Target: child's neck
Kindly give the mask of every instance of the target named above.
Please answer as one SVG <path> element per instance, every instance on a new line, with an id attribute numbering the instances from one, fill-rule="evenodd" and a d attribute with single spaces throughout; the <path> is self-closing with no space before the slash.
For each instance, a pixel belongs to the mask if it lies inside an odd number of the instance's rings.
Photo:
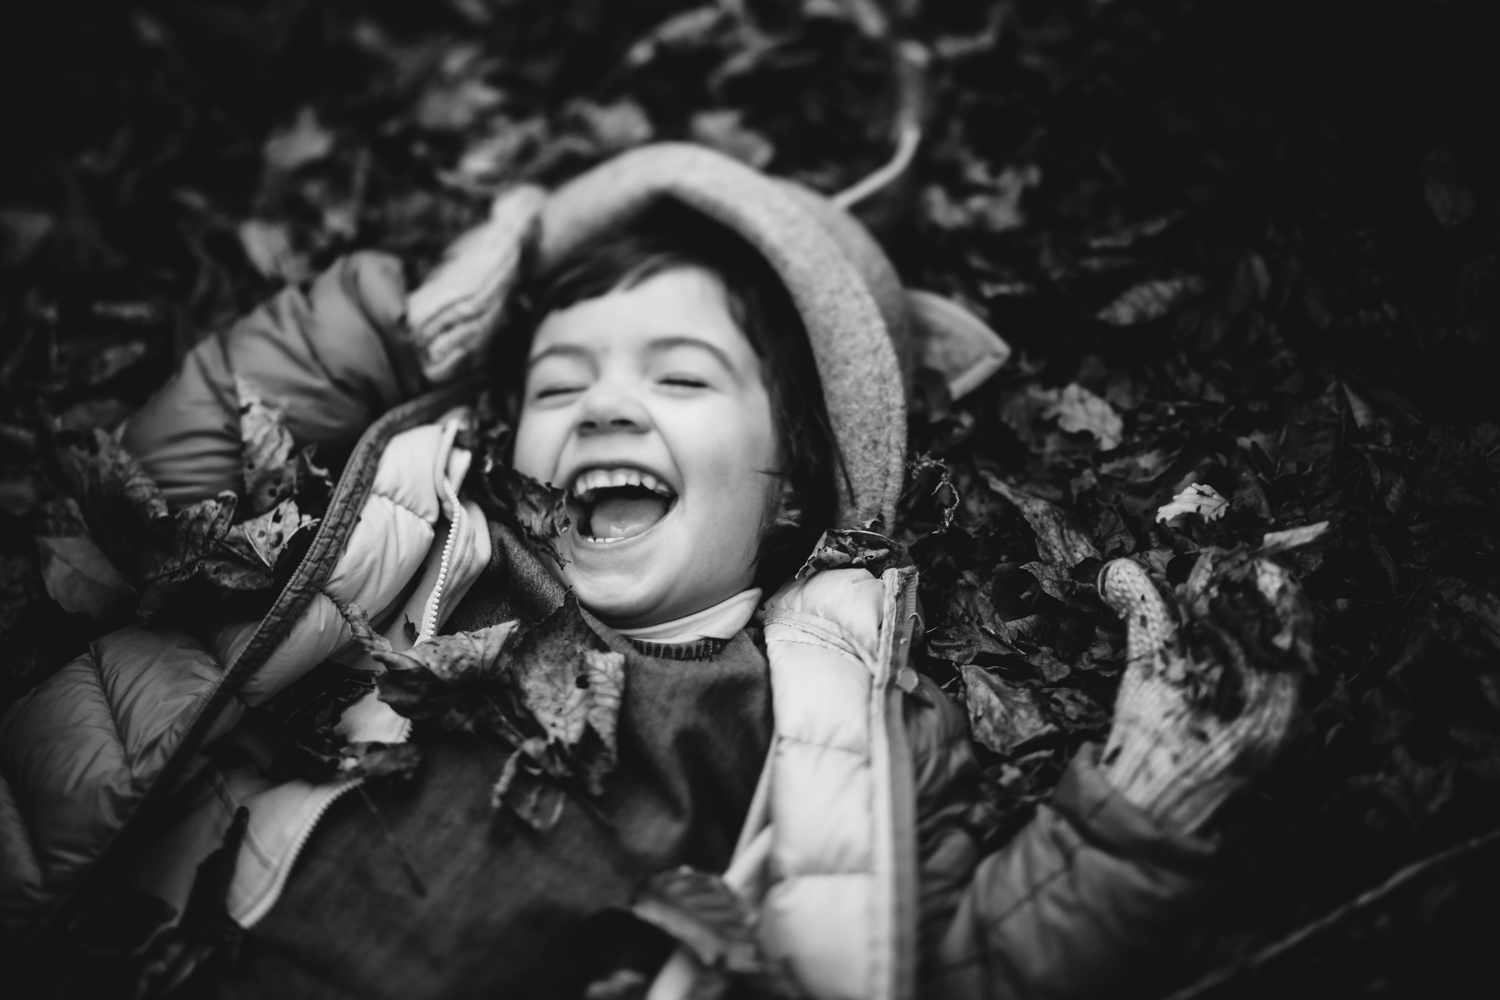
<path id="1" fill-rule="evenodd" d="M 751 587 L 712 606 L 671 621 L 635 628 L 617 630 L 623 637 L 667 644 L 691 642 L 706 638 L 717 639 L 730 639 L 749 622 L 761 599 L 761 589 Z"/>

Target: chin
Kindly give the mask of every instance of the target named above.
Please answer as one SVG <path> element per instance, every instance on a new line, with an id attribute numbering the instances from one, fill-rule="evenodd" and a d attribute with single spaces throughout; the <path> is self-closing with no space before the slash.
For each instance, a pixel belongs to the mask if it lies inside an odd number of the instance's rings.
<path id="1" fill-rule="evenodd" d="M 660 609 L 661 597 L 651 594 L 638 577 L 600 577 L 593 574 L 582 575 L 571 572 L 575 566 L 565 567 L 562 575 L 565 583 L 573 589 L 581 607 L 611 627 L 637 627 L 668 619 L 654 613 Z"/>

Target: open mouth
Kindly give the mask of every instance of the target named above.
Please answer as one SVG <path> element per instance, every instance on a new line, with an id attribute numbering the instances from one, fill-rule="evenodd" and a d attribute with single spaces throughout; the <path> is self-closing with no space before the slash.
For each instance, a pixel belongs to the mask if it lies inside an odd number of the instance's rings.
<path id="1" fill-rule="evenodd" d="M 581 538 L 599 544 L 618 542 L 644 533 L 665 517 L 677 499 L 676 493 L 658 478 L 639 469 L 627 467 L 587 469 L 577 475 L 569 491 L 568 509 Z"/>

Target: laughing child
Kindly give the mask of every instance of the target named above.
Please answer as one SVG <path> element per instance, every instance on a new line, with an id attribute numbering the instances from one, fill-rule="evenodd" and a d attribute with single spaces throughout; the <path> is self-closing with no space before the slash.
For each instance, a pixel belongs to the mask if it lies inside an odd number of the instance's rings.
<path id="1" fill-rule="evenodd" d="M 5 839 L 0 916 L 9 935 L 40 927 L 48 941 L 108 885 L 146 889 L 174 914 L 137 951 L 154 959 L 155 983 L 223 997 L 706 996 L 704 957 L 628 914 L 643 882 L 683 866 L 723 876 L 752 918 L 757 946 L 783 989 L 818 998 L 1129 996 L 1169 980 L 1209 894 L 1215 847 L 1201 833 L 1219 805 L 1262 766 L 1286 734 L 1308 645 L 1294 581 L 1267 561 L 1206 558 L 1184 590 L 1183 625 L 1137 564 L 1117 560 L 1100 575 L 1100 595 L 1127 620 L 1129 665 L 1107 745 L 1082 749 L 1051 802 L 1008 844 L 986 856 L 980 845 L 988 823 L 963 713 L 908 663 L 921 635 L 914 569 L 823 568 L 809 557 L 826 531 L 893 522 L 904 470 L 907 391 L 918 364 L 939 368 L 957 393 L 973 387 L 1003 354 L 964 339 L 948 307 L 903 289 L 881 251 L 853 218 L 823 198 L 697 147 L 660 145 L 629 152 L 549 194 L 517 191 L 409 298 L 393 260 L 368 253 L 339 263 L 307 292 L 294 289 L 190 354 L 171 383 L 128 424 L 122 443 L 176 511 L 250 484 L 242 442 L 246 414 L 276 406 L 291 441 L 342 461 L 342 472 L 315 537 L 264 617 L 114 632 L 21 701 L 0 730 L 0 821 L 29 834 Z M 379 670 L 353 639 L 348 609 L 360 606 L 395 654 L 457 634 L 513 640 L 556 615 L 571 593 L 598 646 L 588 663 L 621 665 L 615 758 L 597 796 L 570 793 L 539 830 L 495 826 L 492 790 L 517 748 L 478 732 L 417 726 L 372 691 L 343 710 L 338 731 L 354 745 L 415 743 L 422 758 L 410 782 L 289 779 L 274 766 L 287 712 L 328 659 Z M 541 549 L 467 494 L 493 456 L 473 454 L 475 375 L 483 369 L 515 432 L 504 458 L 516 472 L 564 490 L 571 528 Z M 1202 644 L 1209 579 L 1230 579 L 1282 629 L 1268 644 L 1218 630 Z M 189 971 L 203 912 L 232 919 L 238 952 Z M 1191 692 L 1205 674 L 1237 688 L 1236 709 L 1209 706 Z"/>

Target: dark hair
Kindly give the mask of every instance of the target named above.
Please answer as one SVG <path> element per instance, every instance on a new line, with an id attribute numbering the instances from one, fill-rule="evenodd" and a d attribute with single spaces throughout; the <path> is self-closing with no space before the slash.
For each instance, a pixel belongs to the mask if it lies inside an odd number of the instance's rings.
<path id="1" fill-rule="evenodd" d="M 523 281 L 517 298 L 516 333 L 508 342 L 499 372 L 513 417 L 518 416 L 531 340 L 540 322 L 549 314 L 584 301 L 636 285 L 656 275 L 680 267 L 698 267 L 720 278 L 731 314 L 760 359 L 778 441 L 779 475 L 787 486 L 784 503 L 760 542 L 754 584 L 769 591 L 790 577 L 806 559 L 819 536 L 834 524 L 838 501 L 837 480 L 844 470 L 823 397 L 823 388 L 803 322 L 783 282 L 761 254 L 732 230 L 676 201 L 663 198 L 644 209 L 626 225 L 580 247 Z"/>

